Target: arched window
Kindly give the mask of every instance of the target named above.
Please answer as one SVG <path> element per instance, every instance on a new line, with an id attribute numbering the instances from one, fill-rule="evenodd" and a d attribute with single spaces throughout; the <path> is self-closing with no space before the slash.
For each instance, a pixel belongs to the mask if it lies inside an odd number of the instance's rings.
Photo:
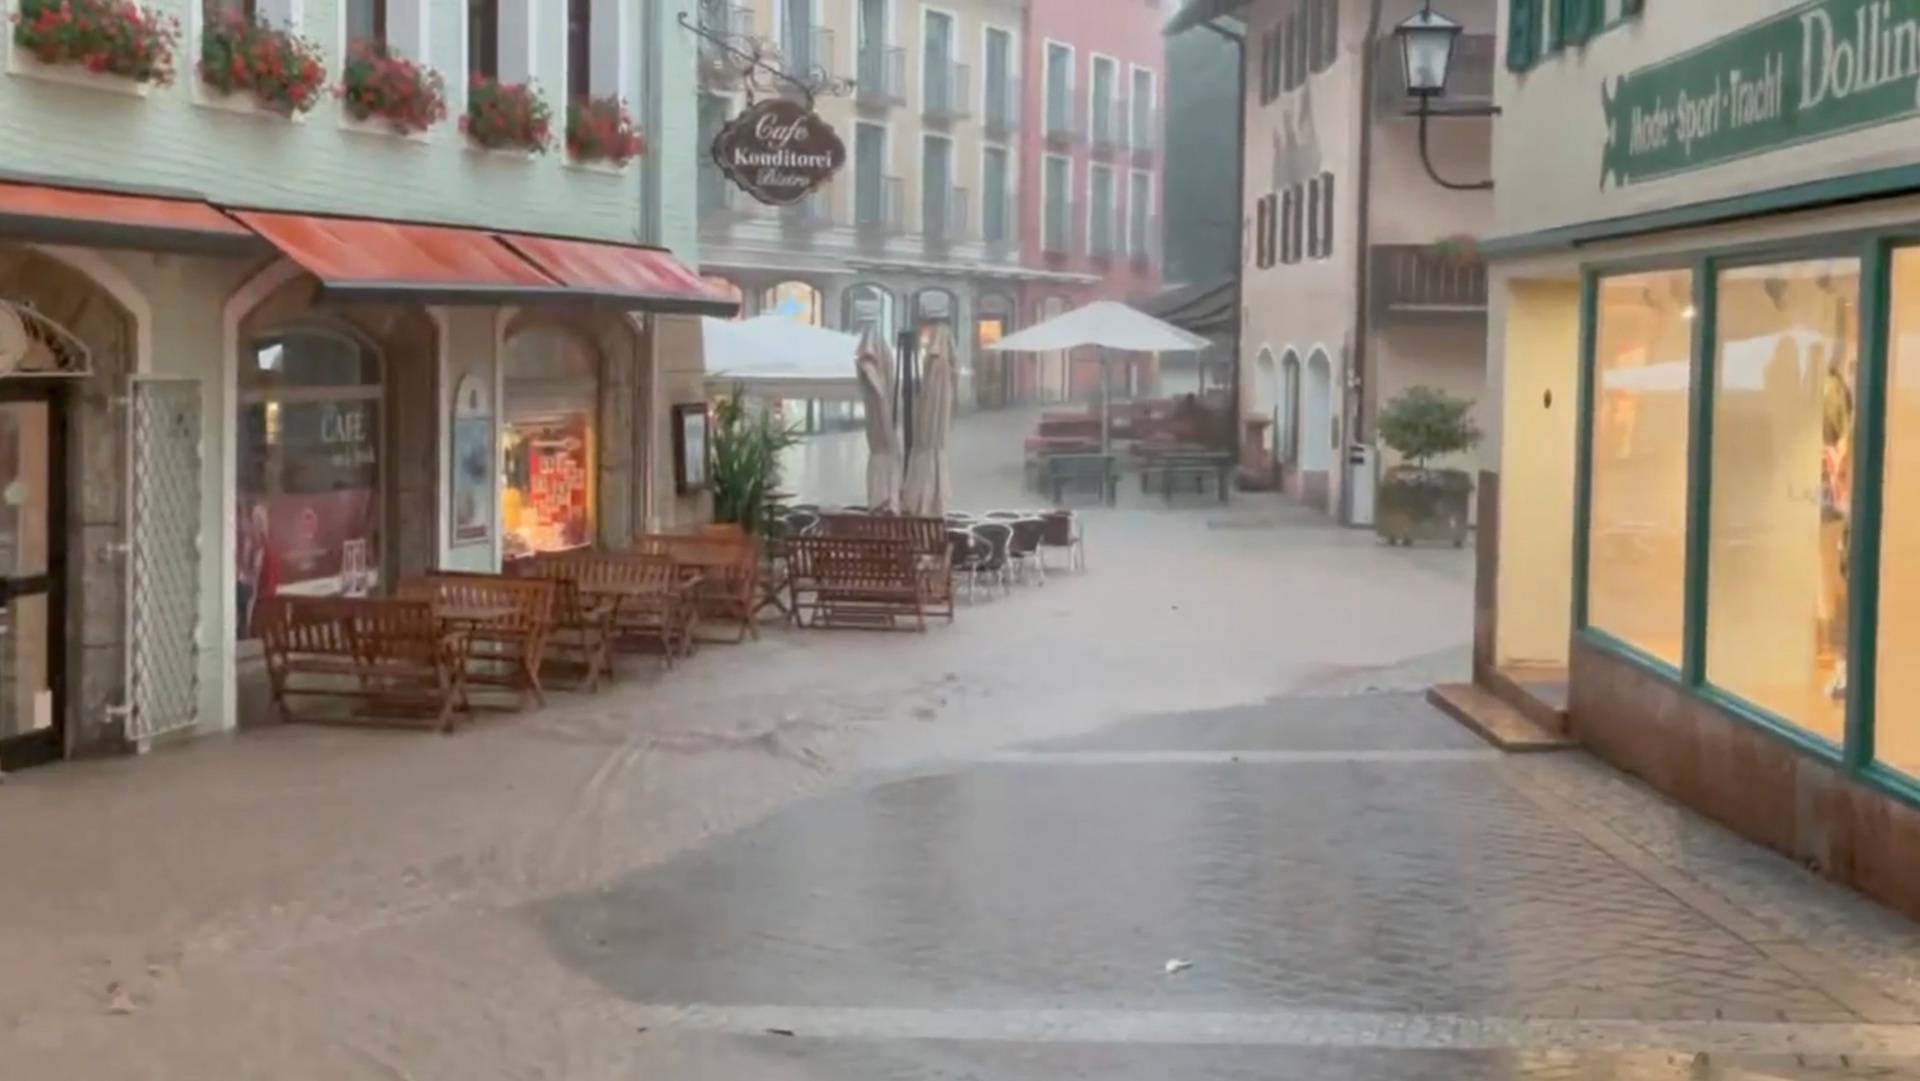
<path id="1" fill-rule="evenodd" d="M 537 326 L 519 330 L 508 342 L 504 353 L 501 516 L 505 558 L 581 547 L 593 543 L 596 512 L 596 450 L 599 368 L 596 353 L 577 337 L 556 328 Z"/>
<path id="2" fill-rule="evenodd" d="M 381 430 L 382 372 L 377 354 L 353 332 L 329 325 L 301 325 L 254 338 L 244 351 L 238 377 L 240 395 L 236 472 L 238 628 L 249 637 L 255 602 L 279 594 L 363 596 L 379 584 L 381 564 Z"/>
<path id="3" fill-rule="evenodd" d="M 805 281 L 790 280 L 776 284 L 763 293 L 760 314 L 774 314 L 811 326 L 824 326 L 824 305 L 820 290 Z"/>
<path id="4" fill-rule="evenodd" d="M 894 294 L 884 287 L 870 283 L 860 283 L 849 287 L 843 295 L 843 328 L 851 333 L 859 334 L 870 328 L 877 329 L 890 343 L 897 327 Z"/>

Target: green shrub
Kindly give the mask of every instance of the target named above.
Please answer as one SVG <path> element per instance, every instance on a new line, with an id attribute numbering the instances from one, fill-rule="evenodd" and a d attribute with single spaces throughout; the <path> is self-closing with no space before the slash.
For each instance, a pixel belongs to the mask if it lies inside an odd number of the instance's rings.
<path id="1" fill-rule="evenodd" d="M 1469 450 L 1478 445 L 1483 435 L 1471 417 L 1474 400 L 1454 396 L 1431 387 L 1415 386 L 1388 403 L 1379 412 L 1377 426 L 1381 441 L 1416 468 L 1425 469 L 1432 459 Z"/>

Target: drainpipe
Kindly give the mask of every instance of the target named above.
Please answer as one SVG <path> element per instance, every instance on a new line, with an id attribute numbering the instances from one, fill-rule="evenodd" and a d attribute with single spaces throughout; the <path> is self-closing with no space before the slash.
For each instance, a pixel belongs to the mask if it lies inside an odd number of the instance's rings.
<path id="1" fill-rule="evenodd" d="M 1372 0 L 1361 54 L 1360 139 L 1357 184 L 1357 218 L 1354 329 L 1348 371 L 1360 373 L 1361 394 L 1347 428 L 1347 444 L 1363 443 L 1368 436 L 1366 421 L 1373 411 L 1368 407 L 1377 395 L 1377 382 L 1370 367 L 1371 178 L 1375 119 L 1375 82 L 1377 75 L 1379 34 L 1382 21 L 1383 0 Z M 1341 487 L 1340 521 L 1344 523 L 1351 517 L 1352 487 L 1344 482 Z M 1345 469 L 1346 447 L 1336 448 L 1335 468 Z"/>
<path id="2" fill-rule="evenodd" d="M 1235 166 L 1235 205 L 1243 218 L 1234 232 L 1234 347 L 1232 355 L 1229 415 L 1236 469 L 1243 459 L 1244 425 L 1242 417 L 1242 381 L 1241 360 L 1244 348 L 1244 332 L 1246 324 L 1244 275 L 1246 234 L 1245 215 L 1247 118 L 1246 93 L 1247 82 L 1246 43 L 1244 36 L 1222 27 L 1212 20 L 1199 25 L 1222 37 L 1234 46 L 1237 55 Z"/>

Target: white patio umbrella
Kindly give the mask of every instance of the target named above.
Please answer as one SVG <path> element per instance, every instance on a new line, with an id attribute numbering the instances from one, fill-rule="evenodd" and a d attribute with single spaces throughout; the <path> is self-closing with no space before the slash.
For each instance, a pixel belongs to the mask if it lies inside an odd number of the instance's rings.
<path id="1" fill-rule="evenodd" d="M 1054 352 L 1089 346 L 1101 349 L 1102 365 L 1101 424 L 1103 452 L 1109 445 L 1109 400 L 1106 364 L 1110 350 L 1156 353 L 1198 351 L 1207 348 L 1209 341 L 1119 302 L 1098 301 L 1009 335 L 988 348 L 1005 352 Z"/>
<path id="2" fill-rule="evenodd" d="M 937 518 L 945 513 L 952 487 L 947 447 L 957 389 L 954 337 L 944 324 L 937 329 L 925 353 L 918 391 L 914 404 L 912 446 L 901 496 L 902 509 L 910 514 Z"/>
<path id="3" fill-rule="evenodd" d="M 766 397 L 855 400 L 859 395 L 856 355 L 861 341 L 856 335 L 814 327 L 775 314 L 742 321 L 702 318 L 704 366 L 710 383 L 740 384 Z"/>
<path id="4" fill-rule="evenodd" d="M 891 511 L 898 508 L 900 496 L 900 438 L 894 424 L 896 383 L 894 357 L 883 336 L 870 326 L 861 337 L 856 366 L 864 405 L 868 453 L 867 478 L 867 505 L 873 511 Z"/>

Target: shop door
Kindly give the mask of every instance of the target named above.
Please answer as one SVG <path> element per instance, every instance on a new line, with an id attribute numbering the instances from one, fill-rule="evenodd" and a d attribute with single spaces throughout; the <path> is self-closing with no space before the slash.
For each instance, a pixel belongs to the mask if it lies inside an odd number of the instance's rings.
<path id="1" fill-rule="evenodd" d="M 16 769 L 57 758 L 62 750 L 61 714 L 57 698 L 62 539 L 60 535 L 62 478 L 58 406 L 50 390 L 21 386 L 0 388 L 0 769 Z"/>

